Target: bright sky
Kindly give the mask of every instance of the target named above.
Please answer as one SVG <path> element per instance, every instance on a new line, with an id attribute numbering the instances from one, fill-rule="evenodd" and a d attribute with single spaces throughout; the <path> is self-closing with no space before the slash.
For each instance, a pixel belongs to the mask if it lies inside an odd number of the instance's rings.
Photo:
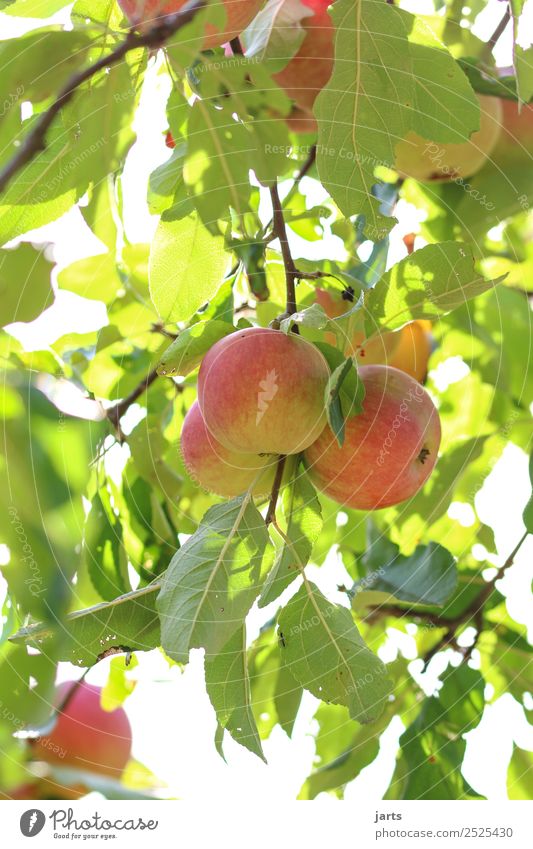
<path id="1" fill-rule="evenodd" d="M 139 683 L 126 705 L 134 730 L 134 755 L 169 785 L 169 795 L 198 800 L 209 798 L 243 804 L 260 800 L 264 803 L 294 799 L 313 763 L 312 716 L 318 701 L 306 693 L 291 741 L 278 726 L 264 745 L 268 766 L 226 737 L 227 766 L 216 754 L 213 743 L 216 722 L 204 687 L 201 651 L 195 650 L 184 673 L 169 668 L 159 652 L 138 655 L 139 665 L 131 674 Z M 163 112 L 168 82 L 152 71 L 136 120 L 137 141 L 128 157 L 124 177 L 124 204 L 129 240 L 148 243 L 158 221 L 148 213 L 145 201 L 148 174 L 169 155 L 161 136 L 167 125 Z M 464 774 L 475 789 L 491 798 L 506 798 L 504 767 L 511 753 L 512 739 L 533 750 L 533 732 L 509 696 L 489 707 L 480 726 L 469 735 Z M 520 516 L 529 494 L 527 458 L 517 447 L 509 446 L 475 499 L 482 521 L 494 527 L 501 563 L 522 534 Z M 59 292 L 52 307 L 30 325 L 15 325 L 12 333 L 30 348 L 38 349 L 68 332 L 84 332 L 102 327 L 106 322 L 104 304 L 91 305 L 69 292 Z M 53 254 L 60 267 L 104 249 L 90 232 L 78 211 L 73 210 L 56 222 L 31 234 L 33 242 L 53 242 Z M 346 800 L 375 801 L 385 792 L 394 767 L 395 748 L 403 726 L 397 718 L 385 733 L 379 758 L 347 788 Z M 506 577 L 502 589 L 507 596 L 511 615 L 520 623 L 533 622 L 530 588 L 533 577 L 533 538 L 529 538 Z M 337 584 L 349 581 L 335 550 L 325 568 L 309 570 L 314 581 L 341 604 L 344 598 L 334 590 Z M 291 234 L 294 255 L 343 257 L 342 242 L 332 235 L 311 244 Z M 394 230 L 389 264 L 399 261 L 406 251 L 400 236 L 417 229 L 417 212 L 402 201 L 401 222 Z M 383 657 L 389 661 L 399 650 L 408 658 L 414 658 L 414 639 L 391 628 Z M 434 660 L 425 676 L 420 675 L 421 661 L 413 662 L 411 671 L 429 694 L 446 663 L 442 656 Z M 502 13 L 501 2 L 490 0 L 475 33 L 487 37 Z M 18 21 L 0 14 L 0 29 L 4 38 L 27 30 L 28 19 Z M 251 639 L 275 610 L 270 608 L 250 615 L 249 632 Z M 497 58 L 500 65 L 510 65 L 510 38 L 500 41 Z M 103 684 L 107 677 L 107 662 L 103 662 L 89 674 L 88 681 Z M 301 184 L 313 203 L 320 203 L 323 195 L 308 178 Z M 412 11 L 431 11 L 431 4 L 420 0 L 402 4 Z M 78 677 L 80 670 L 61 663 L 60 679 Z M 460 376 L 451 366 L 445 374 L 446 382 L 453 382 Z M 468 516 L 458 511 L 454 516 L 468 523 Z M 533 21 L 533 0 L 528 0 L 529 11 Z"/>

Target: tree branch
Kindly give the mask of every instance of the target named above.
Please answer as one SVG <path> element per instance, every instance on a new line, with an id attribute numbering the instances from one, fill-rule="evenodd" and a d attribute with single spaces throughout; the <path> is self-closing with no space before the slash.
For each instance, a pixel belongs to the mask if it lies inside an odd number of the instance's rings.
<path id="1" fill-rule="evenodd" d="M 492 53 L 494 48 L 506 29 L 511 17 L 511 11 L 509 2 L 507 2 L 505 11 L 500 21 L 492 34 L 486 43 L 486 48 L 484 48 L 488 53 Z"/>
<path id="2" fill-rule="evenodd" d="M 126 398 L 106 410 L 106 417 L 114 426 L 117 431 L 120 441 L 123 441 L 124 437 L 120 427 L 120 421 L 122 417 L 133 403 L 139 398 L 158 377 L 157 366 L 149 372 Z"/>
<path id="3" fill-rule="evenodd" d="M 404 608 L 398 605 L 382 605 L 370 608 L 370 612 L 366 618 L 368 622 L 382 616 L 410 617 L 431 623 L 435 627 L 446 629 L 445 633 L 424 657 L 424 667 L 426 668 L 432 657 L 450 644 L 462 651 L 457 645 L 456 636 L 457 628 L 473 620 L 475 624 L 477 633 L 473 645 L 465 648 L 463 653 L 466 660 L 470 657 L 475 646 L 480 633 L 484 628 L 483 608 L 495 589 L 496 583 L 503 578 L 506 571 L 513 563 L 518 552 L 528 536 L 528 531 L 526 531 L 505 561 L 491 580 L 487 582 L 468 606 L 456 617 L 450 618 L 427 611 L 420 611 L 413 608 Z"/>
<path id="4" fill-rule="evenodd" d="M 276 181 L 270 188 L 270 190 L 273 212 L 273 232 L 280 243 L 282 256 L 285 269 L 286 289 L 287 294 L 286 311 L 289 315 L 297 311 L 295 284 L 297 273 L 292 257 L 289 245 L 283 211 L 283 210 Z"/>
<path id="5" fill-rule="evenodd" d="M 64 106 L 68 104 L 80 86 L 104 69 L 119 64 L 129 51 L 144 47 L 159 48 L 173 35 L 192 20 L 201 8 L 205 6 L 206 0 L 195 0 L 186 5 L 182 10 L 158 22 L 145 33 L 137 33 L 132 29 L 116 48 L 93 64 L 72 75 L 63 87 L 50 107 L 40 115 L 13 157 L 0 172 L 0 193 L 6 189 L 12 178 L 40 152 L 46 150 L 46 135 L 56 117 Z"/>

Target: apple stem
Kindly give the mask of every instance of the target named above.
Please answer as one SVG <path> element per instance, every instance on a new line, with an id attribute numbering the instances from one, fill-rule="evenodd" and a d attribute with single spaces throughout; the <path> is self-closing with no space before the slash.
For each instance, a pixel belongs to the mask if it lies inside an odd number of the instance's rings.
<path id="1" fill-rule="evenodd" d="M 275 517 L 277 502 L 280 490 L 284 468 L 286 460 L 286 455 L 280 455 L 272 488 L 270 500 L 265 519 L 266 527 L 274 521 Z"/>

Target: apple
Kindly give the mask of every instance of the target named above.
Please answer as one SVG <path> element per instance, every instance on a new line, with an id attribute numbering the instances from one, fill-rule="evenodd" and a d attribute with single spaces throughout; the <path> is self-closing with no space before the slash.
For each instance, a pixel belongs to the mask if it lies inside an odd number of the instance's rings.
<path id="1" fill-rule="evenodd" d="M 384 364 L 400 369 L 421 382 L 426 378 L 428 362 L 432 349 L 431 322 L 416 319 L 397 331 L 386 331 L 367 342 L 363 332 L 355 332 L 346 342 L 343 351 L 346 356 L 354 356 L 361 365 Z M 343 299 L 340 293 L 322 289 L 316 289 L 316 300 L 330 318 L 336 318 L 349 310 L 350 302 Z M 335 334 L 327 332 L 324 338 L 331 344 L 336 345 Z"/>
<path id="2" fill-rule="evenodd" d="M 517 157 L 524 159 L 530 159 L 533 155 L 533 104 L 523 104 L 520 110 L 517 102 L 501 98 L 502 120 L 502 130 L 493 156 L 498 162 L 504 159 L 516 161 Z"/>
<path id="3" fill-rule="evenodd" d="M 111 712 L 105 711 L 100 704 L 101 688 L 82 681 L 76 688 L 73 695 L 59 715 L 55 726 L 49 735 L 38 738 L 33 745 L 33 757 L 49 763 L 73 767 L 119 778 L 130 758 L 132 739 L 131 727 L 125 711 L 120 707 Z M 69 681 L 59 685 L 56 691 L 55 704 L 59 707 L 76 682 Z"/>
<path id="4" fill-rule="evenodd" d="M 326 422 L 324 402 L 324 395 L 330 373 L 326 360 L 317 348 L 297 335 L 267 328 L 253 327 L 238 331 L 220 340 L 207 352 L 200 367 L 198 379 L 198 403 L 208 430 L 221 444 L 232 451 L 255 454 L 295 454 L 307 447 L 318 437 Z"/>
<path id="5" fill-rule="evenodd" d="M 302 18 L 299 24 L 305 31 L 305 36 L 298 51 L 281 71 L 274 75 L 274 80 L 294 101 L 296 106 L 288 121 L 290 128 L 302 132 L 308 132 L 316 129 L 316 123 L 312 111 L 315 100 L 321 90 L 326 86 L 332 73 L 334 60 L 334 25 L 327 11 L 332 0 L 300 0 L 301 4 L 309 9 L 314 14 Z"/>
<path id="6" fill-rule="evenodd" d="M 396 159 L 395 168 L 403 177 L 411 177 L 423 182 L 435 181 L 440 182 L 469 177 L 479 171 L 496 146 L 500 133 L 502 121 L 502 110 L 500 98 L 478 95 L 481 112 L 480 129 L 473 133 L 469 141 L 456 144 L 444 144 L 426 140 L 412 131 L 396 147 Z"/>
<path id="7" fill-rule="evenodd" d="M 212 24 L 207 23 L 204 47 L 211 48 L 219 46 L 238 36 L 249 24 L 257 14 L 265 0 L 212 0 L 209 6 L 213 7 L 223 2 L 226 10 L 226 20 L 224 28 L 221 32 Z M 132 25 L 140 29 L 147 29 L 155 24 L 157 20 L 177 12 L 186 4 L 187 0 L 118 0 L 120 6 Z"/>
<path id="8" fill-rule="evenodd" d="M 365 395 L 362 413 L 348 418 L 345 425 L 345 439 L 341 447 L 328 425 L 317 440 L 304 453 L 304 459 L 310 478 L 317 488 L 339 503 L 356 509 L 373 510 L 397 504 L 413 496 L 423 485 L 431 473 L 436 463 L 441 434 L 439 415 L 428 393 L 415 379 L 397 369 L 383 365 L 372 365 L 359 368 L 359 375 L 365 387 Z"/>
<path id="9" fill-rule="evenodd" d="M 242 494 L 249 488 L 256 478 L 258 479 L 253 489 L 254 496 L 266 496 L 271 491 L 276 471 L 277 458 L 270 455 L 258 455 L 233 451 L 223 446 L 208 430 L 203 419 L 199 405 L 196 401 L 187 413 L 182 427 L 180 444 L 182 456 L 186 467 L 192 479 L 200 486 L 218 495 L 229 498 Z"/>

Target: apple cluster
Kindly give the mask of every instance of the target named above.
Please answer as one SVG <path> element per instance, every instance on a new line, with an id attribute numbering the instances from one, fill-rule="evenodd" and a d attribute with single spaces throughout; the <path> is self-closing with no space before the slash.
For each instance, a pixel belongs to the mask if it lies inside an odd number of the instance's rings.
<path id="1" fill-rule="evenodd" d="M 181 452 L 190 476 L 202 487 L 224 497 L 235 497 L 250 488 L 255 496 L 266 496 L 271 491 L 279 456 L 302 455 L 308 474 L 317 488 L 341 504 L 365 510 L 377 509 L 402 502 L 421 488 L 435 466 L 440 440 L 440 421 L 436 408 L 424 387 L 409 374 L 385 363 L 359 367 L 359 376 L 365 387 L 364 411 L 347 417 L 343 445 L 339 444 L 327 422 L 325 404 L 330 372 L 326 359 L 316 346 L 292 333 L 286 334 L 279 330 L 254 327 L 235 332 L 216 343 L 203 358 L 198 377 L 198 399 L 186 415 L 181 434 Z"/>

